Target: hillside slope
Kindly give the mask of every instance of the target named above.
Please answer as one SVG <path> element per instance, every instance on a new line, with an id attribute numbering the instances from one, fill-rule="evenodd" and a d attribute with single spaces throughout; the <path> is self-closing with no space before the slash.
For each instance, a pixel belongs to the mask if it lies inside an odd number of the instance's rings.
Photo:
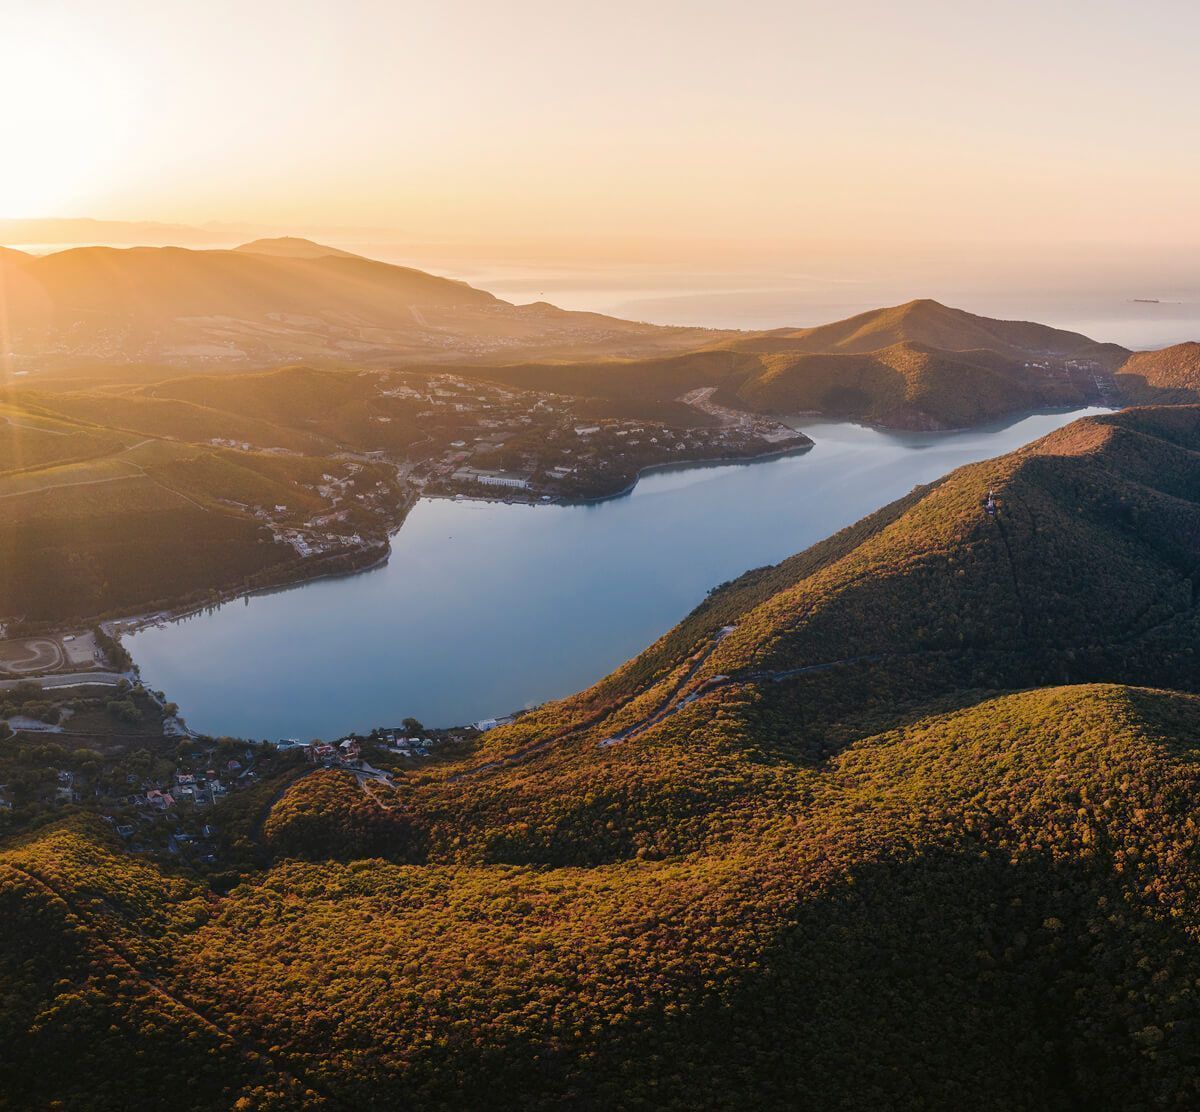
<path id="1" fill-rule="evenodd" d="M 810 328 L 773 330 L 758 338 L 732 342 L 731 346 L 743 350 L 777 350 L 858 353 L 877 351 L 899 343 L 915 343 L 947 351 L 989 350 L 1016 358 L 1037 356 L 1105 360 L 1122 359 L 1126 353 L 1116 345 L 1098 343 L 1083 335 L 1032 322 L 999 320 L 976 315 L 929 299 L 918 299 L 901 305 L 869 311 L 837 322 Z"/>
<path id="2" fill-rule="evenodd" d="M 6 324 L 14 351 L 25 366 L 135 362 L 238 367 L 271 365 L 309 357 L 338 362 L 399 358 L 494 357 L 497 353 L 534 352 L 545 358 L 578 353 L 640 355 L 708 343 L 715 334 L 703 329 L 662 328 L 588 314 L 530 312 L 460 282 L 295 239 L 254 242 L 236 250 L 84 247 L 36 257 L 6 252 L 0 259 L 0 285 L 6 297 Z"/>
<path id="3" fill-rule="evenodd" d="M 926 300 L 872 311 L 839 322 L 810 329 L 784 329 L 720 339 L 696 351 L 656 359 L 584 361 L 569 364 L 517 364 L 472 371 L 510 383 L 639 402 L 665 402 L 697 387 L 718 387 L 718 398 L 733 407 L 777 414 L 811 413 L 908 429 L 940 429 L 968 427 L 1041 408 L 1084 405 L 1109 399 L 1111 372 L 1131 354 L 1116 345 L 1098 343 L 1082 335 L 1033 323 L 992 320 Z"/>
<path id="4" fill-rule="evenodd" d="M 1116 376 L 1116 382 L 1123 398 L 1130 404 L 1140 405 L 1155 404 L 1190 404 L 1200 401 L 1200 342 L 1187 342 L 1159 350 L 1134 353 L 1120 368 Z"/>
<path id="5" fill-rule="evenodd" d="M 257 239 L 240 245 L 232 250 L 236 252 L 280 257 L 307 258 L 334 257 L 349 258 L 359 258 L 363 257 L 350 252 L 318 243 L 302 237 L 282 236 Z"/>
<path id="6" fill-rule="evenodd" d="M 239 845 L 255 838 L 263 864 L 215 893 L 169 866 L 129 859 L 100 822 L 47 826 L 0 851 L 1 1082 L 14 1106 L 114 1107 L 170 1089 L 179 1108 L 281 1108 L 676 1109 L 1183 1109 L 1200 1102 L 1200 827 L 1197 576 L 1200 572 L 1200 407 L 1137 410 L 1079 421 L 1012 455 L 961 469 L 782 564 L 748 573 L 715 593 L 677 628 L 594 688 L 488 733 L 473 752 L 407 770 L 369 795 L 348 772 L 318 769 L 262 791 L 257 819 L 228 807 L 205 816 Z M 85 1069 L 53 1070 L 66 1044 Z M 135 1030 L 143 1053 L 132 1058 L 120 1033 Z"/>

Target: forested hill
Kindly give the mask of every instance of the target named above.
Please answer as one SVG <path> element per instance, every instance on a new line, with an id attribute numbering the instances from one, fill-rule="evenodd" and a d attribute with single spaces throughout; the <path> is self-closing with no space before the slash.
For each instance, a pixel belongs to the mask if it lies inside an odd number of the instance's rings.
<path id="1" fill-rule="evenodd" d="M 783 329 L 718 338 L 695 351 L 643 360 L 577 361 L 571 364 L 518 364 L 475 371 L 519 385 L 631 400 L 668 399 L 698 387 L 717 387 L 717 399 L 733 407 L 780 414 L 812 413 L 909 429 L 963 428 L 1046 407 L 1083 405 L 1116 398 L 1110 375 L 1130 357 L 1127 349 L 1038 323 L 990 319 L 926 299 L 864 313 L 838 322 L 807 329 Z"/>
<path id="2" fill-rule="evenodd" d="M 519 726 L 490 735 L 481 763 L 523 752 L 529 740 L 565 735 L 570 744 L 548 744 L 534 756 L 548 762 L 590 740 L 652 735 L 674 718 L 692 719 L 734 694 L 786 705 L 777 736 L 759 732 L 756 741 L 823 755 L 836 743 L 827 726 L 865 709 L 894 707 L 960 691 L 1099 681 L 1195 688 L 1200 682 L 1194 660 L 1200 637 L 1197 579 L 1200 574 L 1200 407 L 1135 409 L 1078 421 L 1013 454 L 963 468 L 775 567 L 754 571 L 722 589 L 655 645 L 587 692 L 522 719 Z M 656 723 L 657 707 L 672 711 Z"/>
<path id="3" fill-rule="evenodd" d="M 727 346 L 754 351 L 781 350 L 814 353 L 859 354 L 881 350 L 897 344 L 913 343 L 945 351 L 990 351 L 1022 360 L 1034 356 L 1094 359 L 1110 366 L 1126 354 L 1118 345 L 1099 343 L 1081 334 L 1034 322 L 1002 320 L 978 315 L 924 297 L 895 306 L 868 311 L 837 322 L 803 329 L 778 329 L 744 340 L 727 342 Z"/>
<path id="4" fill-rule="evenodd" d="M 1200 407 L 1136 410 L 1077 422 L 1012 455 L 961 469 L 780 565 L 751 572 L 715 593 L 679 627 L 596 687 L 488 733 L 473 753 L 410 767 L 370 796 L 346 771 L 315 771 L 210 815 L 246 864 L 212 888 L 172 860 L 132 859 L 105 825 L 81 815 L 0 848 L 0 1090 L 12 1107 L 270 1109 L 695 1109 L 1187 1109 L 1200 1105 L 1200 857 L 1196 576 L 1200 565 Z"/>
<path id="5" fill-rule="evenodd" d="M 1124 399 L 1134 404 L 1173 404 L 1194 403 L 1200 401 L 1200 342 L 1186 342 L 1159 350 L 1134 353 L 1119 370 L 1117 381 Z"/>

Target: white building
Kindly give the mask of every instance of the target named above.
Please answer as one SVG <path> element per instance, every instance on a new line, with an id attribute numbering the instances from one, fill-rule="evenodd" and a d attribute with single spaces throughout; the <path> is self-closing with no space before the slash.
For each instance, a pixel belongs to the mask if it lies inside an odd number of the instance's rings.
<path id="1" fill-rule="evenodd" d="M 529 476 L 504 472 L 483 471 L 469 468 L 465 468 L 455 473 L 455 478 L 461 481 L 473 481 L 488 486 L 524 489 L 529 487 Z"/>

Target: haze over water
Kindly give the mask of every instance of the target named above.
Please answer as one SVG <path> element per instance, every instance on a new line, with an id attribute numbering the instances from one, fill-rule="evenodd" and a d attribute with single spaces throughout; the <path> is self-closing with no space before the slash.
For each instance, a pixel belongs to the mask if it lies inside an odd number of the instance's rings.
<path id="1" fill-rule="evenodd" d="M 998 259 L 993 266 L 973 267 L 969 251 L 931 259 L 907 252 L 884 258 L 809 258 L 801 251 L 791 263 L 759 259 L 736 268 L 721 264 L 620 261 L 580 265 L 531 260 L 462 260 L 397 244 L 340 244 L 384 260 L 430 269 L 463 280 L 511 302 L 547 301 L 566 309 L 597 312 L 658 324 L 753 330 L 821 325 L 882 307 L 927 297 L 986 317 L 1039 322 L 1140 351 L 1200 338 L 1200 282 L 1191 263 L 1169 256 L 1098 256 L 1048 262 L 1036 255 Z"/>
<path id="2" fill-rule="evenodd" d="M 890 433 L 842 423 L 798 423 L 816 442 L 809 453 L 760 463 L 662 472 L 646 476 L 629 496 L 590 506 L 570 507 L 422 500 L 393 539 L 393 556 L 383 569 L 250 598 L 164 627 L 148 629 L 126 640 L 149 686 L 166 690 L 194 728 L 209 733 L 264 738 L 332 736 L 416 717 L 429 725 L 454 726 L 581 690 L 648 645 L 698 604 L 710 588 L 751 568 L 776 562 L 959 465 L 1005 453 L 1095 409 L 1033 416 L 1006 426 L 946 434 Z"/>

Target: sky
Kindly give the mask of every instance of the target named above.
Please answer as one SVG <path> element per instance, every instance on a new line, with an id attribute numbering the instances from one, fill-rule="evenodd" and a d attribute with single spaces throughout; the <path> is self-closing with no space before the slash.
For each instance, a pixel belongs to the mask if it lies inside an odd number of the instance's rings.
<path id="1" fill-rule="evenodd" d="M 821 1 L 809 0 L 425 0 L 205 0 L 0 0 L 0 218 L 59 217 L 388 229 L 412 240 L 555 245 L 567 253 L 605 245 L 702 244 L 709 254 L 767 253 L 803 244 L 860 252 L 893 244 L 1053 250 L 1099 244 L 1170 250 L 1200 246 L 1200 102 L 1194 67 L 1200 5 L 1173 0 Z"/>

